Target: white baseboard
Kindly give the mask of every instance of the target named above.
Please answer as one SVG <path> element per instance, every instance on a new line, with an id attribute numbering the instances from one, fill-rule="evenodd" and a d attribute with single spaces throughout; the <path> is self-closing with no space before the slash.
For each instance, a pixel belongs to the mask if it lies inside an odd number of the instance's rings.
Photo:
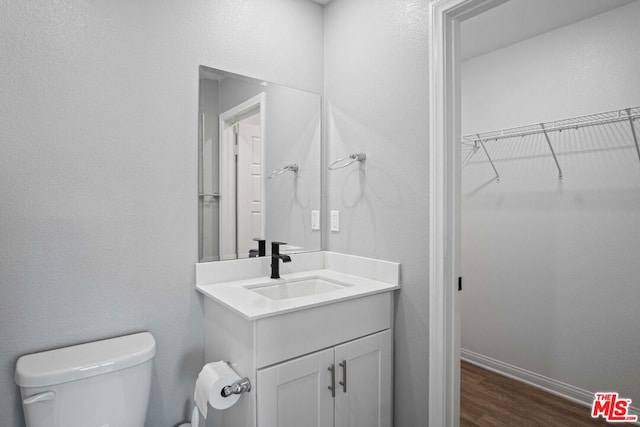
<path id="1" fill-rule="evenodd" d="M 461 359 L 477 366 L 535 387 L 584 406 L 591 408 L 595 393 L 571 385 L 515 366 L 480 354 L 466 349 L 461 349 Z M 628 408 L 630 415 L 636 415 L 640 418 L 640 408 L 632 406 Z M 634 424 L 640 425 L 640 421 Z"/>

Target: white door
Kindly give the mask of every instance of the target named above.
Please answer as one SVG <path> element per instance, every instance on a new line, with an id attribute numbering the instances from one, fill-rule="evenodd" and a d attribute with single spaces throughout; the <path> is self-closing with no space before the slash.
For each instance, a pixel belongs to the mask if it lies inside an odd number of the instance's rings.
<path id="1" fill-rule="evenodd" d="M 237 226 L 238 258 L 248 258 L 249 250 L 256 247 L 253 238 L 264 238 L 262 227 L 262 205 L 261 152 L 260 125 L 251 124 L 243 120 L 239 124 L 237 165 L 238 169 L 237 194 Z"/>
<path id="2" fill-rule="evenodd" d="M 329 349 L 318 352 L 271 367 L 259 370 L 257 376 L 257 427 L 332 427 L 334 420 L 333 398 L 329 388 L 331 384 L 331 373 L 328 368 L 333 364 L 333 349 Z"/>
<path id="3" fill-rule="evenodd" d="M 387 330 L 382 332 L 335 347 L 336 385 L 335 412 L 335 427 L 388 427 L 392 426 L 391 413 L 392 394 L 391 371 L 391 332 Z"/>

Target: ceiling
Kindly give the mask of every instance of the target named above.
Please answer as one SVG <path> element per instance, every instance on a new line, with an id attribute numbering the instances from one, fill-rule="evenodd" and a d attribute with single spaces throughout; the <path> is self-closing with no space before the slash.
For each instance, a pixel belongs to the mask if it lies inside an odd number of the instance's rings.
<path id="1" fill-rule="evenodd" d="M 461 23 L 462 47 L 462 59 L 466 60 L 574 23 L 638 0 L 507 0 L 505 3 L 466 21 Z M 322 5 L 328 4 L 331 0 L 311 0 Z"/>
<path id="2" fill-rule="evenodd" d="M 466 21 L 461 23 L 462 47 L 462 59 L 466 60 L 536 36 L 590 17 L 632 2 L 637 0 L 510 0 L 501 5 Z"/>

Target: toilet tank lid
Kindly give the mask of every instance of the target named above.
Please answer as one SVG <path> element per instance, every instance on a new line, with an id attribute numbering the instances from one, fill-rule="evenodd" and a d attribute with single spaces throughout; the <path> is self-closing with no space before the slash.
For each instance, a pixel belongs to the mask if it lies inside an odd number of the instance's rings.
<path id="1" fill-rule="evenodd" d="M 107 373 L 137 365 L 149 360 L 154 357 L 156 344 L 152 335 L 147 332 L 135 334 L 56 349 L 48 351 L 26 355 L 19 358 L 16 366 L 15 379 L 17 385 L 24 387 L 38 387 L 58 384 Z"/>

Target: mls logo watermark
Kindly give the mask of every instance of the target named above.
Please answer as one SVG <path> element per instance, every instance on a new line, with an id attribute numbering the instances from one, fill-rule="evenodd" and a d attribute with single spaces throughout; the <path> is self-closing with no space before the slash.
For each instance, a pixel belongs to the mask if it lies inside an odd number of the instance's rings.
<path id="1" fill-rule="evenodd" d="M 597 418 L 601 416 L 609 422 L 634 422 L 638 420 L 638 415 L 628 415 L 628 411 L 632 401 L 629 399 L 619 398 L 618 392 L 608 392 L 602 393 L 595 393 L 595 397 L 592 406 L 592 410 L 591 414 L 592 418 Z"/>

